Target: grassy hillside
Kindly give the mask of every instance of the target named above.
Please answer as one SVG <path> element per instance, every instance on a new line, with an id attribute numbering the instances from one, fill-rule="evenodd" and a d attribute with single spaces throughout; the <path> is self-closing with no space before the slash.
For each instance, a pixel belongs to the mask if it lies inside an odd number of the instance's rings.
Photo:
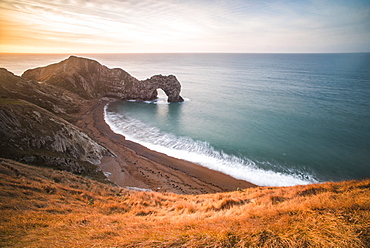
<path id="1" fill-rule="evenodd" d="M 25 165 L 10 160 L 0 159 L 0 247 L 7 247 L 367 247 L 370 242 L 370 180 L 288 187 L 258 187 L 236 192 L 202 195 L 180 195 L 130 191 L 117 187 L 99 183 L 67 172 Z"/>

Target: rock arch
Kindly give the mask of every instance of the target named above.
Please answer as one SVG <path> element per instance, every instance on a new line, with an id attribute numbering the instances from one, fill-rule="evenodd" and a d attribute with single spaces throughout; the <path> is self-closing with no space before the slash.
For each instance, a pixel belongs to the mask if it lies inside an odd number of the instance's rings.
<path id="1" fill-rule="evenodd" d="M 69 58 L 58 63 L 43 67 L 27 70 L 21 77 L 40 82 L 44 82 L 64 89 L 74 93 L 85 99 L 92 99 L 102 97 L 112 97 L 124 100 L 132 99 L 137 100 L 155 100 L 157 97 L 157 88 L 162 89 L 168 97 L 168 102 L 182 102 L 183 98 L 180 95 L 181 87 L 180 83 L 174 75 L 165 76 L 159 75 L 152 76 L 151 78 L 141 81 L 132 76 L 128 73 L 120 68 L 110 69 L 94 60 L 74 56 L 70 56 Z"/>
<path id="2" fill-rule="evenodd" d="M 166 100 L 167 102 L 168 98 L 168 97 L 166 93 L 160 88 L 159 88 L 155 91 L 157 91 L 157 98 L 161 98 Z"/>
<path id="3" fill-rule="evenodd" d="M 150 77 L 150 82 L 155 89 L 155 93 L 157 96 L 157 89 L 162 89 L 168 97 L 168 102 L 180 102 L 184 101 L 180 94 L 181 89 L 181 85 L 175 76 L 171 75 L 167 76 L 157 75 Z"/>

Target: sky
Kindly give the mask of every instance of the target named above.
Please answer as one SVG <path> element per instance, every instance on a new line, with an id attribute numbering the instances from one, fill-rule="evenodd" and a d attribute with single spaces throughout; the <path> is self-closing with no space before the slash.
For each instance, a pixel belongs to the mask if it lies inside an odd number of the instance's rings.
<path id="1" fill-rule="evenodd" d="M 168 53 L 185 52 L 206 53 L 210 52 L 227 53 L 320 53 L 345 52 L 370 52 L 370 0 L 235 0 L 75 0 L 0 0 L 0 53 Z"/>

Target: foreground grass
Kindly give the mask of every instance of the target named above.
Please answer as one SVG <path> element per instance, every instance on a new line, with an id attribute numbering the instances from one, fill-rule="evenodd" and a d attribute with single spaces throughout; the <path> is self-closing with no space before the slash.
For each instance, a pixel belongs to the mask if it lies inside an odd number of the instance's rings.
<path id="1" fill-rule="evenodd" d="M 5 247 L 367 247 L 370 242 L 370 180 L 288 187 L 257 187 L 235 192 L 203 195 L 181 195 L 150 192 L 137 192 L 103 184 L 64 172 L 24 165 L 8 160 L 0 159 L 0 246 Z"/>

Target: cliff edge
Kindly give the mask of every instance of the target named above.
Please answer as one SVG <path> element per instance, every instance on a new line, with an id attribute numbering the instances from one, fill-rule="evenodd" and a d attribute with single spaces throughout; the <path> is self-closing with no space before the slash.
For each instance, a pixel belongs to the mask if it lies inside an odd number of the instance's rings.
<path id="1" fill-rule="evenodd" d="M 169 102 L 182 102 L 184 98 L 180 97 L 181 85 L 174 75 L 166 76 L 156 75 L 148 79 L 140 81 L 125 71 L 119 68 L 111 69 L 94 60 L 74 56 L 70 56 L 69 58 L 61 62 L 43 67 L 28 70 L 21 76 L 26 79 L 55 86 L 77 94 L 79 96 L 85 99 L 92 99 L 104 97 L 110 97 L 125 100 L 136 100 L 149 101 L 157 99 L 157 89 L 161 89 L 167 94 Z"/>
<path id="2" fill-rule="evenodd" d="M 24 100 L 18 100 L 6 98 L 0 98 L 0 135 L 2 140 L 0 144 L 0 156 L 16 160 L 25 163 L 69 171 L 78 174 L 101 174 L 100 170 L 97 165 L 101 163 L 101 158 L 106 155 L 110 155 L 108 150 L 93 140 L 81 130 L 63 119 L 48 111 Z"/>
<path id="3" fill-rule="evenodd" d="M 157 96 L 157 88 L 163 89 L 168 96 L 168 102 L 179 102 L 183 101 L 180 95 L 181 85 L 174 75 L 167 76 L 157 75 L 145 80 L 141 81 L 133 77 L 122 69 L 110 69 L 94 60 L 72 56 L 65 60 L 48 66 L 28 70 L 20 77 L 15 75 L 4 68 L 0 68 L 0 157 L 11 159 L 28 164 L 68 171 L 102 181 L 106 180 L 101 170 L 103 158 L 116 158 L 112 144 L 99 138 L 99 131 L 92 132 L 86 127 L 95 121 L 94 117 L 89 117 L 93 108 L 105 97 L 126 100 L 155 100 Z M 119 167 L 129 167 L 133 172 L 124 174 L 126 181 L 136 186 L 144 179 L 135 175 L 138 169 L 134 166 L 125 162 L 127 154 L 123 155 L 116 151 L 120 155 L 114 163 Z M 126 179 L 132 174 L 132 181 Z M 81 116 L 85 117 L 83 122 Z"/>

